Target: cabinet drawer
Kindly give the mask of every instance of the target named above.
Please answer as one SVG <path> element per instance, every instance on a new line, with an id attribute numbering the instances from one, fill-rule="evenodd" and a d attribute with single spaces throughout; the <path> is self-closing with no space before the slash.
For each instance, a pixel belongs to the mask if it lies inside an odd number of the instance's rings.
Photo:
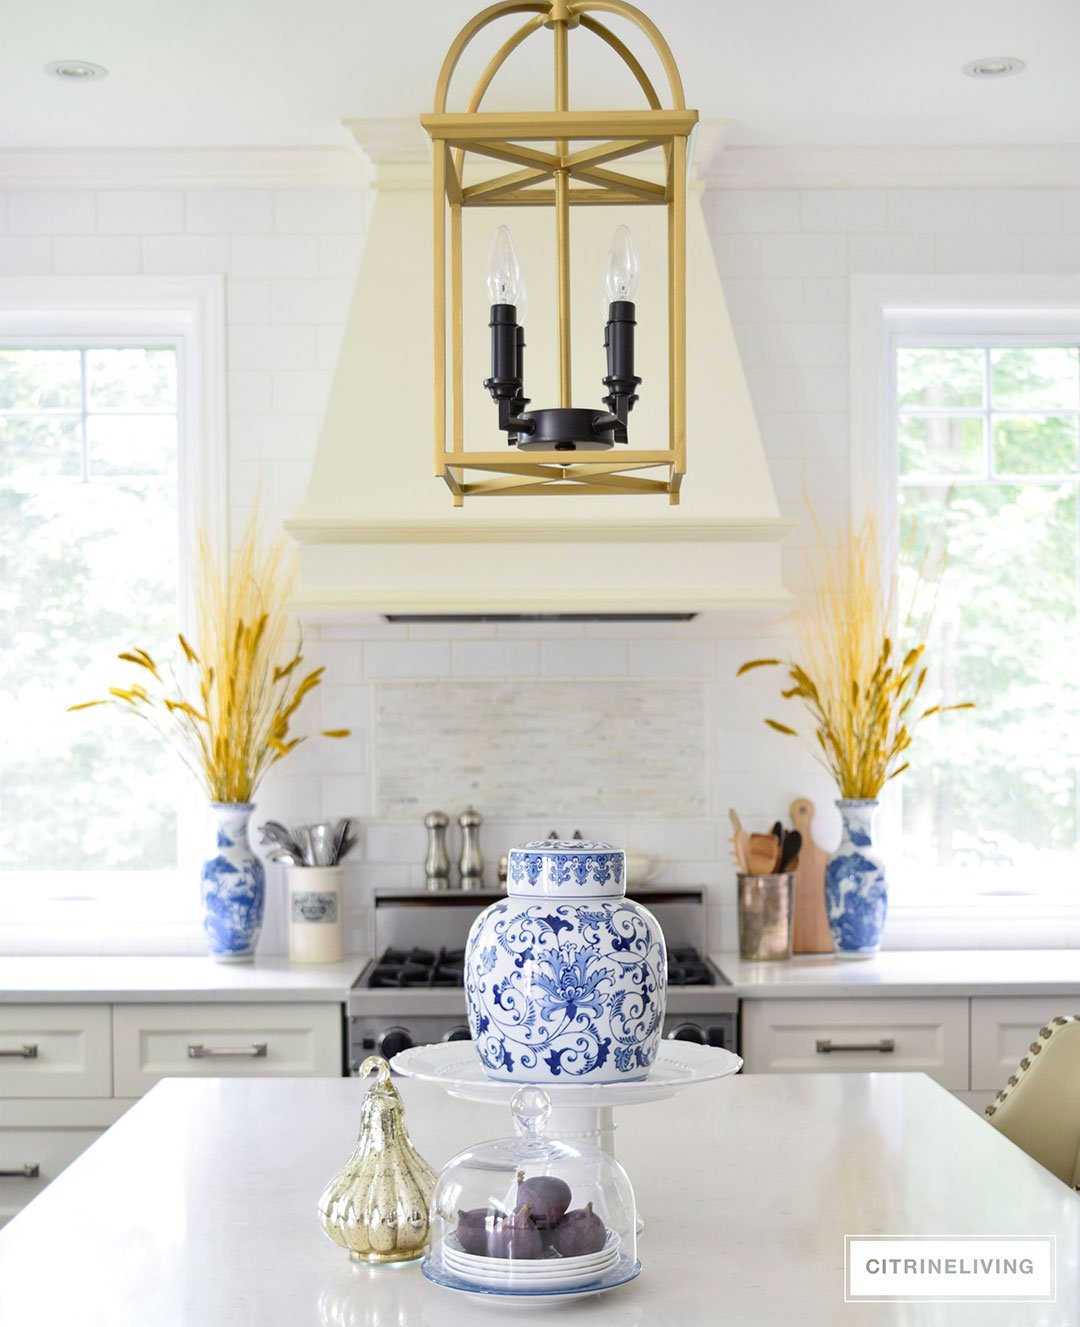
<path id="1" fill-rule="evenodd" d="M 0 1007 L 0 1097 L 109 1097 L 112 1093 L 111 1033 L 109 1005 L 38 1005 L 8 1004 Z"/>
<path id="2" fill-rule="evenodd" d="M 802 1072 L 893 1071 L 926 1072 L 948 1089 L 968 1089 L 968 1003 L 966 999 L 881 999 L 869 1000 L 786 1000 L 744 1001 L 742 1007 L 743 1032 L 742 1050 L 747 1072 Z"/>
<path id="3" fill-rule="evenodd" d="M 1057 1016 L 1077 1012 L 1080 1000 L 1076 995 L 1002 998 L 973 998 L 971 1002 L 971 1054 L 972 1088 L 976 1090 L 999 1090 L 1005 1086 L 1009 1076 L 1015 1073 L 1021 1059 L 1028 1054 L 1031 1043 L 1038 1038 L 1039 1029 Z"/>
<path id="4" fill-rule="evenodd" d="M 89 1146 L 131 1103 L 107 1099 L 59 1101 L 51 1099 L 0 1102 L 0 1225 L 10 1219 Z"/>
<path id="5" fill-rule="evenodd" d="M 115 1092 L 119 1097 L 141 1095 L 162 1077 L 282 1076 L 340 1076 L 342 1072 L 343 1009 L 337 1004 L 267 1004 L 199 1005 L 114 1006 Z"/>

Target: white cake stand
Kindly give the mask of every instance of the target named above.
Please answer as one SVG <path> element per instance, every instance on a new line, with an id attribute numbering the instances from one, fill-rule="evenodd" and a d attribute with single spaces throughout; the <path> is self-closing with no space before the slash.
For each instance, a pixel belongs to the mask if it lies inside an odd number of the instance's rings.
<path id="1" fill-rule="evenodd" d="M 531 1085 L 542 1087 L 551 1100 L 551 1112 L 543 1131 L 545 1136 L 581 1140 L 615 1156 L 613 1108 L 668 1098 L 696 1084 L 736 1074 L 742 1066 L 742 1059 L 729 1051 L 688 1042 L 663 1040 L 648 1078 L 634 1082 L 594 1083 L 547 1081 Z M 439 1085 L 450 1095 L 471 1102 L 509 1105 L 516 1091 L 525 1084 L 519 1081 L 500 1081 L 487 1078 L 473 1043 L 458 1041 L 415 1047 L 396 1054 L 389 1063 L 396 1074 Z"/>

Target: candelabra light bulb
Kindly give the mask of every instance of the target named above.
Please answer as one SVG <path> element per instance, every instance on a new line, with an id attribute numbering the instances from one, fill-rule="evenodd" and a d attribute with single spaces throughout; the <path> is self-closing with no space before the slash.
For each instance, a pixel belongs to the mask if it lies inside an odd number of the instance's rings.
<path id="1" fill-rule="evenodd" d="M 637 292 L 639 281 L 639 263 L 631 232 L 626 225 L 620 225 L 615 232 L 610 246 L 604 282 L 604 293 L 607 305 L 618 301 L 633 301 Z"/>
<path id="2" fill-rule="evenodd" d="M 520 267 L 509 229 L 504 225 L 500 225 L 495 232 L 488 254 L 486 284 L 490 302 L 494 304 L 518 305 L 524 289 L 524 284 Z"/>

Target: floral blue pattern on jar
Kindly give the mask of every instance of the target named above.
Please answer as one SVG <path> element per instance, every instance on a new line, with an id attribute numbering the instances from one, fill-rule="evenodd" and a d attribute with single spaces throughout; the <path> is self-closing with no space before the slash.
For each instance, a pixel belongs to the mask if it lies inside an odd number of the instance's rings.
<path id="1" fill-rule="evenodd" d="M 216 854 L 203 863 L 201 877 L 203 920 L 211 958 L 220 961 L 244 961 L 253 958 L 265 908 L 265 868 L 250 846 L 248 834 L 254 803 L 233 804 L 213 803 L 211 808 L 216 820 Z"/>
<path id="2" fill-rule="evenodd" d="M 875 799 L 860 800 L 840 800 L 836 804 L 842 816 L 843 832 L 840 845 L 827 861 L 825 872 L 826 911 L 833 939 L 835 955 L 840 958 L 871 957 L 879 951 L 887 910 L 888 888 L 883 861 L 872 847 L 872 820 L 878 804 Z"/>
<path id="3" fill-rule="evenodd" d="M 525 1082 L 625 1082 L 646 1077 L 656 1056 L 664 1020 L 666 988 L 666 952 L 662 930 L 647 909 L 624 897 L 625 855 L 605 844 L 546 841 L 510 851 L 508 867 L 508 897 L 492 905 L 474 921 L 466 947 L 465 980 L 471 1033 L 487 1077 Z"/>

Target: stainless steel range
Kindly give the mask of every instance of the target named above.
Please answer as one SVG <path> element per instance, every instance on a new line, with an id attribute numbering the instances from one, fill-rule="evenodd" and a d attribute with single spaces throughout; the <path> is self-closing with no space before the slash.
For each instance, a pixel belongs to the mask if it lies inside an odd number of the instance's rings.
<path id="1" fill-rule="evenodd" d="M 414 1045 L 469 1038 L 463 983 L 463 954 L 468 931 L 476 914 L 504 895 L 500 892 L 445 892 L 395 891 L 376 894 L 374 932 L 376 957 L 352 987 L 348 1002 L 351 1071 L 367 1054 L 376 1053 L 389 1057 Z M 653 912 L 665 933 L 669 963 L 665 1036 L 738 1051 L 738 999 L 721 972 L 697 948 L 705 934 L 705 901 L 702 889 L 642 887 L 631 895 Z"/>

